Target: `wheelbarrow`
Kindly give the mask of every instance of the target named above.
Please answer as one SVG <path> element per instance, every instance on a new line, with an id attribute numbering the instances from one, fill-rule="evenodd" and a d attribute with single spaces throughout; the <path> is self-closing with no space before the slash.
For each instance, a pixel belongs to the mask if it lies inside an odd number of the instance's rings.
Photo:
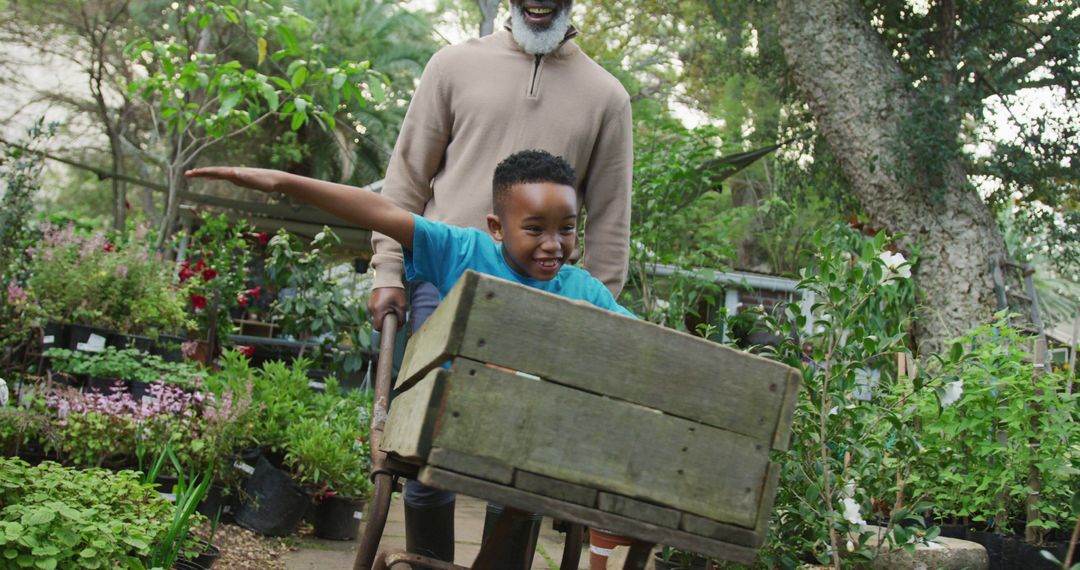
<path id="1" fill-rule="evenodd" d="M 780 470 L 769 454 L 787 448 L 801 375 L 791 367 L 688 335 L 485 275 L 468 271 L 410 341 L 395 385 L 399 393 L 390 407 L 391 358 L 378 359 L 370 439 L 375 487 L 354 570 L 384 569 L 400 564 L 442 570 L 466 568 L 414 554 L 378 550 L 395 485 L 401 477 L 414 478 L 427 485 L 495 502 L 506 507 L 470 568 L 492 570 L 497 546 L 508 538 L 514 522 L 537 512 L 566 522 L 567 534 L 560 569 L 577 569 L 585 525 L 633 538 L 624 569 L 643 569 L 655 544 L 662 544 L 750 565 L 767 532 Z M 392 354 L 398 319 L 391 314 L 384 319 L 381 354 Z"/>

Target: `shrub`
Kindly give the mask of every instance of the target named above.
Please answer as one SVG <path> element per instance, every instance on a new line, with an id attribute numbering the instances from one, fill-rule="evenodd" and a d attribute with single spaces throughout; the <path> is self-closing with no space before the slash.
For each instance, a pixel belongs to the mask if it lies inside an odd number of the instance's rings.
<path id="1" fill-rule="evenodd" d="M 149 486 L 140 483 L 136 473 L 128 471 L 113 473 L 102 469 L 74 470 L 49 462 L 33 467 L 18 459 L 0 458 L 0 554 L 5 567 L 64 568 L 117 568 L 143 570 L 143 559 L 151 553 L 152 545 L 165 534 L 173 517 L 174 508 Z"/>
<path id="2" fill-rule="evenodd" d="M 356 391 L 343 396 L 332 393 L 321 394 L 305 418 L 300 418 L 287 428 L 285 461 L 300 481 L 321 488 L 322 494 L 340 494 L 351 497 L 366 498 L 372 489 L 369 477 L 371 464 L 368 443 L 371 401 L 368 395 Z"/>

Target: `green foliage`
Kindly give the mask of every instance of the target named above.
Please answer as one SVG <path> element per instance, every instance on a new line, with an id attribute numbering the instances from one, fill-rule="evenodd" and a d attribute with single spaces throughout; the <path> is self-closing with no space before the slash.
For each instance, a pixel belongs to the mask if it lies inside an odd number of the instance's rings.
<path id="1" fill-rule="evenodd" d="M 710 301 L 716 291 L 710 279 L 694 274 L 698 268 L 722 268 L 734 257 L 736 245 L 751 211 L 730 207 L 730 199 L 720 192 L 719 180 L 735 167 L 717 163 L 716 130 L 709 128 L 690 130 L 671 120 L 658 122 L 650 127 L 639 126 L 636 140 L 631 250 L 630 255 L 629 288 L 639 292 L 640 298 L 630 300 L 628 307 L 650 320 L 681 329 L 684 315 L 697 313 L 699 301 Z M 662 281 L 654 273 L 656 264 L 670 264 L 684 272 Z"/>
<path id="2" fill-rule="evenodd" d="M 56 568 L 117 568 L 141 570 L 147 567 L 144 560 L 168 528 L 173 508 L 149 486 L 141 484 L 135 473 L 128 471 L 114 473 L 100 469 L 78 470 L 65 468 L 49 461 L 33 468 L 21 460 L 0 457 L 0 554 L 6 567 L 51 569 Z"/>
<path id="3" fill-rule="evenodd" d="M 29 444 L 55 442 L 55 433 L 47 415 L 39 408 L 22 408 L 3 406 L 0 410 L 0 456 L 16 456 Z"/>
<path id="4" fill-rule="evenodd" d="M 341 241 L 329 228 L 325 228 L 314 239 L 306 251 L 298 239 L 282 229 L 270 240 L 265 268 L 273 284 L 285 293 L 272 306 L 273 319 L 281 325 L 283 333 L 303 341 L 314 340 L 318 342 L 314 355 L 316 359 L 327 356 L 346 373 L 358 371 L 363 363 L 363 350 L 371 347 L 371 326 L 367 318 L 366 301 L 355 297 L 332 278 L 330 270 L 330 249 Z"/>
<path id="5" fill-rule="evenodd" d="M 367 393 L 351 392 L 344 395 L 326 393 L 317 397 L 307 415 L 287 427 L 286 462 L 300 482 L 310 484 L 322 489 L 322 493 L 335 493 L 350 497 L 364 498 L 371 492 L 370 471 L 370 450 L 368 446 L 371 400 Z"/>
<path id="6" fill-rule="evenodd" d="M 31 313 L 28 296 L 24 290 L 28 259 L 24 253 L 29 245 L 29 218 L 32 211 L 34 197 L 40 186 L 40 177 L 44 159 L 35 151 L 51 137 L 54 129 L 52 125 L 44 127 L 40 119 L 28 132 L 27 150 L 5 144 L 0 162 L 0 241 L 0 371 L 6 370 L 12 349 L 28 341 L 31 333 L 30 322 Z"/>
<path id="7" fill-rule="evenodd" d="M 247 239 L 252 229 L 245 223 L 232 224 L 225 214 L 204 213 L 200 219 L 200 225 L 189 237 L 187 259 L 180 264 L 179 279 L 186 287 L 190 310 L 198 327 L 195 332 L 198 338 L 209 340 L 213 338 L 219 347 L 235 329 L 231 316 L 232 309 L 247 305 L 250 292 L 247 288 L 248 267 L 251 260 L 251 246 Z"/>
<path id="8" fill-rule="evenodd" d="M 208 470 L 200 474 L 196 472 L 186 473 L 179 460 L 170 447 L 166 446 L 164 450 L 143 477 L 143 484 L 153 484 L 166 458 L 170 462 L 174 471 L 177 475 L 177 481 L 174 487 L 167 491 L 174 495 L 175 508 L 171 522 L 165 533 L 153 546 L 148 559 L 148 566 L 155 568 L 171 568 L 180 555 L 191 550 L 188 541 L 191 529 L 203 516 L 195 512 L 198 505 L 206 496 L 214 473 L 214 463 L 210 464 Z"/>
<path id="9" fill-rule="evenodd" d="M 893 508 L 889 525 L 890 540 L 909 549 L 918 534 L 896 524 L 922 505 L 904 496 L 904 468 L 917 454 L 921 442 L 908 400 L 933 384 L 908 383 L 896 378 L 891 363 L 911 356 L 908 348 L 910 319 L 914 309 L 914 287 L 910 280 L 910 264 L 887 251 L 890 240 L 882 233 L 870 239 L 844 226 L 819 232 L 813 239 L 814 249 L 819 252 L 815 269 L 804 271 L 798 289 L 810 303 L 781 305 L 772 313 L 760 313 L 761 323 L 783 340 L 779 348 L 765 352 L 803 370 L 804 385 L 795 414 L 790 449 L 774 459 L 783 466 L 777 499 L 771 541 L 764 553 L 766 564 L 794 568 L 804 553 L 812 553 L 821 563 L 840 564 L 841 548 L 859 564 L 875 556 L 865 544 L 869 533 L 859 531 L 865 517 L 869 518 L 874 502 L 892 502 L 900 495 L 906 508 Z"/>
<path id="10" fill-rule="evenodd" d="M 1002 313 L 990 323 L 976 328 L 957 341 L 955 350 L 964 356 L 941 372 L 951 390 L 940 388 L 915 400 L 924 432 L 923 449 L 910 477 L 911 492 L 929 497 L 941 515 L 969 521 L 979 526 L 1007 532 L 1016 520 L 1024 521 L 1025 502 L 1031 490 L 1028 484 L 1029 468 L 1036 466 L 1042 483 L 1036 506 L 1041 515 L 1035 524 L 1041 535 L 1051 529 L 1067 528 L 1078 514 L 1069 507 L 1071 494 L 1080 484 L 1080 416 L 1077 395 L 1064 393 L 1064 375 L 1051 372 L 1035 374 L 1028 348 L 1034 340 L 1009 327 Z"/>
<path id="11" fill-rule="evenodd" d="M 261 407 L 258 423 L 259 429 L 253 436 L 254 441 L 260 446 L 276 451 L 284 450 L 287 444 L 289 426 L 303 416 L 314 395 L 308 384 L 307 370 L 310 366 L 310 360 L 298 359 L 289 364 L 277 361 L 267 363 L 260 369 L 255 371 L 253 397 Z"/>
<path id="12" fill-rule="evenodd" d="M 129 333 L 155 333 L 176 331 L 189 325 L 184 310 L 183 291 L 174 285 L 169 267 L 159 255 L 151 252 L 147 243 L 148 231 L 145 227 L 135 228 L 131 234 L 111 237 L 100 231 L 85 233 L 78 231 L 72 224 L 61 227 L 46 223 L 41 226 L 41 237 L 33 244 L 28 287 L 31 298 L 39 304 L 41 316 L 51 321 L 99 326 Z"/>
<path id="13" fill-rule="evenodd" d="M 113 347 L 106 347 L 103 351 L 95 353 L 56 348 L 47 349 L 44 356 L 50 359 L 50 366 L 53 371 L 72 375 L 82 375 L 145 382 L 161 382 L 178 385 L 193 386 L 206 377 L 206 373 L 190 362 L 166 362 L 158 356 L 145 353 L 136 349 L 117 349 Z"/>

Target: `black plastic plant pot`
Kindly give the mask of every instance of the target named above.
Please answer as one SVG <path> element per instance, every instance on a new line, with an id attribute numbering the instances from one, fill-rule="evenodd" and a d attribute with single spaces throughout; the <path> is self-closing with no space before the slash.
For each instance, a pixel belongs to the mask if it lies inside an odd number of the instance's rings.
<path id="1" fill-rule="evenodd" d="M 159 336 L 156 342 L 150 347 L 149 352 L 160 357 L 167 362 L 180 362 L 184 360 L 184 356 L 181 349 L 181 345 L 189 340 L 183 336 L 167 335 L 164 334 Z"/>
<path id="2" fill-rule="evenodd" d="M 211 569 L 218 560 L 220 556 L 220 551 L 218 547 L 208 543 L 204 540 L 197 538 L 191 539 L 195 546 L 195 550 L 197 554 L 193 559 L 185 559 L 192 561 L 199 566 L 208 570 Z"/>
<path id="3" fill-rule="evenodd" d="M 197 563 L 196 561 L 179 559 L 173 564 L 172 569 L 177 570 L 208 570 L 208 568 L 204 566 Z"/>
<path id="4" fill-rule="evenodd" d="M 42 351 L 46 350 L 50 348 L 67 348 L 70 344 L 70 328 L 68 324 L 52 323 L 47 323 L 43 329 L 42 342 Z"/>
<path id="5" fill-rule="evenodd" d="M 53 372 L 50 376 L 52 382 L 57 385 L 80 389 L 86 384 L 87 378 L 82 375 L 73 375 L 65 373 L 61 373 Z"/>
<path id="6" fill-rule="evenodd" d="M 265 457 L 260 456 L 253 475 L 244 486 L 244 499 L 236 515 L 236 524 L 265 536 L 285 536 L 293 533 L 303 518 L 310 504 L 310 497 L 288 474 L 276 468 L 267 461 Z"/>
<path id="7" fill-rule="evenodd" d="M 225 494 L 225 489 L 222 485 L 212 484 L 203 500 L 199 503 L 196 509 L 196 511 L 210 519 L 223 516 L 230 497 Z"/>
<path id="8" fill-rule="evenodd" d="M 313 510 L 312 522 L 314 526 L 314 534 L 318 537 L 331 540 L 349 541 L 356 538 L 363 515 L 365 503 L 364 499 L 336 496 L 331 496 L 315 506 Z"/>
<path id="9" fill-rule="evenodd" d="M 1006 548 L 1006 559 L 1003 567 L 1028 570 L 1056 570 L 1061 568 L 1061 564 L 1054 564 L 1043 556 L 1041 551 L 1047 550 L 1059 560 L 1064 560 L 1067 553 L 1067 543 L 1048 543 L 1040 546 L 1032 545 L 1018 538 L 1009 538 L 1011 548 Z"/>
<path id="10" fill-rule="evenodd" d="M 964 525 L 960 524 L 939 524 L 940 532 L 940 536 L 949 538 L 962 539 L 966 539 L 967 535 L 967 531 Z"/>
<path id="11" fill-rule="evenodd" d="M 147 394 L 151 385 L 151 383 L 133 380 L 128 381 L 128 391 L 135 402 L 140 402 Z"/>
<path id="12" fill-rule="evenodd" d="M 112 331 L 102 328 L 84 325 L 69 325 L 69 340 L 68 349 L 90 352 L 99 352 L 107 345 L 108 339 Z"/>
<path id="13" fill-rule="evenodd" d="M 88 379 L 84 388 L 84 392 L 88 393 L 95 392 L 108 396 L 118 392 L 127 392 L 129 389 L 129 384 L 127 381 L 111 378 L 93 376 Z"/>
<path id="14" fill-rule="evenodd" d="M 1004 546 L 1006 535 L 998 533 L 969 530 L 967 533 L 966 540 L 978 543 L 986 549 L 989 563 L 989 570 L 999 570 L 1005 568 L 1004 553 Z"/>
<path id="15" fill-rule="evenodd" d="M 108 345 L 120 349 L 133 348 L 148 353 L 153 345 L 153 340 L 149 337 L 119 333 L 112 333 L 107 337 Z"/>

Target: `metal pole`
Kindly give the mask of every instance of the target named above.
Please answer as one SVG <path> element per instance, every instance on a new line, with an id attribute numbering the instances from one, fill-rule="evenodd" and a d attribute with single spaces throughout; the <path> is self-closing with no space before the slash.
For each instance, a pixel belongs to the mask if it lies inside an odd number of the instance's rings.
<path id="1" fill-rule="evenodd" d="M 374 562 L 382 536 L 387 518 L 394 485 L 394 475 L 386 468 L 387 454 L 380 449 L 381 439 L 388 412 L 394 349 L 394 342 L 398 327 L 398 319 L 396 314 L 392 312 L 384 317 L 377 370 L 375 377 L 375 392 L 369 439 L 372 458 L 372 477 L 375 488 L 363 534 L 353 566 L 354 570 L 370 570 Z"/>

